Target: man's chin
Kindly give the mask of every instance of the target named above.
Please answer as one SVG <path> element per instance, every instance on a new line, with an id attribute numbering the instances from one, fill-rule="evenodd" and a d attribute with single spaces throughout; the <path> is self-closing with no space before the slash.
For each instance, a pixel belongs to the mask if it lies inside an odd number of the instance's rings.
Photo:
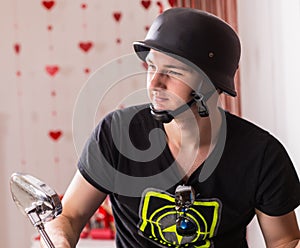
<path id="1" fill-rule="evenodd" d="M 169 111 L 171 110 L 167 107 L 159 104 L 153 104 L 154 109 L 157 111 Z"/>
<path id="2" fill-rule="evenodd" d="M 174 106 L 172 106 L 165 104 L 156 103 L 152 103 L 153 106 L 155 110 L 160 111 L 173 111 L 180 107 L 181 107 L 181 105 L 177 106 L 172 105 Z"/>

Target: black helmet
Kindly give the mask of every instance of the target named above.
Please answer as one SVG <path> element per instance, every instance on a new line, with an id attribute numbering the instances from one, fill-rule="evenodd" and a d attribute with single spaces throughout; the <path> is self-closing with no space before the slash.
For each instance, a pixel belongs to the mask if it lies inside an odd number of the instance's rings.
<path id="1" fill-rule="evenodd" d="M 145 61 L 148 52 L 151 48 L 165 53 L 172 54 L 183 58 L 193 63 L 205 73 L 213 83 L 215 87 L 227 93 L 232 96 L 236 96 L 234 81 L 234 76 L 238 66 L 241 50 L 239 38 L 233 29 L 226 23 L 219 18 L 206 12 L 190 8 L 170 8 L 157 17 L 152 24 L 144 41 L 137 41 L 133 43 L 134 49 L 141 60 Z"/>

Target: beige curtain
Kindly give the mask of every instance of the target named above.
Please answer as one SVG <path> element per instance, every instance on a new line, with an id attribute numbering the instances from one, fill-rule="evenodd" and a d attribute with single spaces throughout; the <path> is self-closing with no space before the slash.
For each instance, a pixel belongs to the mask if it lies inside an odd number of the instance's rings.
<path id="1" fill-rule="evenodd" d="M 224 20 L 231 25 L 236 32 L 238 32 L 237 17 L 237 5 L 236 0 L 177 0 L 176 7 L 189 7 L 204 10 L 218 16 Z M 237 72 L 235 79 L 235 85 L 237 93 L 237 97 L 232 97 L 222 94 L 221 98 L 224 108 L 234 114 L 241 115 L 240 98 L 240 81 L 239 72 Z"/>

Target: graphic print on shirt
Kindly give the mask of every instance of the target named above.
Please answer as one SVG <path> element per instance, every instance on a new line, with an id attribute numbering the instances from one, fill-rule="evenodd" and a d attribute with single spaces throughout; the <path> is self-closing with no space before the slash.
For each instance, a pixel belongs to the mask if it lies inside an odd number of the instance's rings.
<path id="1" fill-rule="evenodd" d="M 176 231 L 176 221 L 178 214 L 175 209 L 175 197 L 167 193 L 152 189 L 145 191 L 140 206 L 140 213 L 139 234 L 164 247 L 184 247 L 207 248 L 213 247 L 212 241 L 210 239 L 216 235 L 221 213 L 221 204 L 220 200 L 215 198 L 211 199 L 196 199 L 186 214 L 187 218 L 196 226 L 196 231 L 194 234 L 182 236 Z"/>

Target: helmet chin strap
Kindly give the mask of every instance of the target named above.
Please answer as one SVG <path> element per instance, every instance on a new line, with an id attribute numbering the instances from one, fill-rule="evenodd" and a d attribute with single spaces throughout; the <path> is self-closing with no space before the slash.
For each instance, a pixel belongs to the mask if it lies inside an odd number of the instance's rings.
<path id="1" fill-rule="evenodd" d="M 150 111 L 152 115 L 155 119 L 164 123 L 168 123 L 172 121 L 176 116 L 182 113 L 192 106 L 192 104 L 196 103 L 197 104 L 198 112 L 201 117 L 208 117 L 209 115 L 208 106 L 207 108 L 206 102 L 211 96 L 215 91 L 216 90 L 212 90 L 205 96 L 201 94 L 194 92 L 192 93 L 193 97 L 190 101 L 185 104 L 182 105 L 176 109 L 172 111 L 170 110 L 163 110 L 161 111 L 154 108 L 153 104 L 150 104 Z"/>
<path id="2" fill-rule="evenodd" d="M 188 109 L 195 101 L 194 98 L 187 103 L 182 105 L 176 109 L 172 111 L 170 110 L 163 110 L 161 111 L 154 108 L 153 104 L 150 104 L 150 108 L 152 116 L 157 120 L 163 122 L 163 123 L 167 123 L 171 122 L 174 118 L 176 116 L 182 113 Z"/>

